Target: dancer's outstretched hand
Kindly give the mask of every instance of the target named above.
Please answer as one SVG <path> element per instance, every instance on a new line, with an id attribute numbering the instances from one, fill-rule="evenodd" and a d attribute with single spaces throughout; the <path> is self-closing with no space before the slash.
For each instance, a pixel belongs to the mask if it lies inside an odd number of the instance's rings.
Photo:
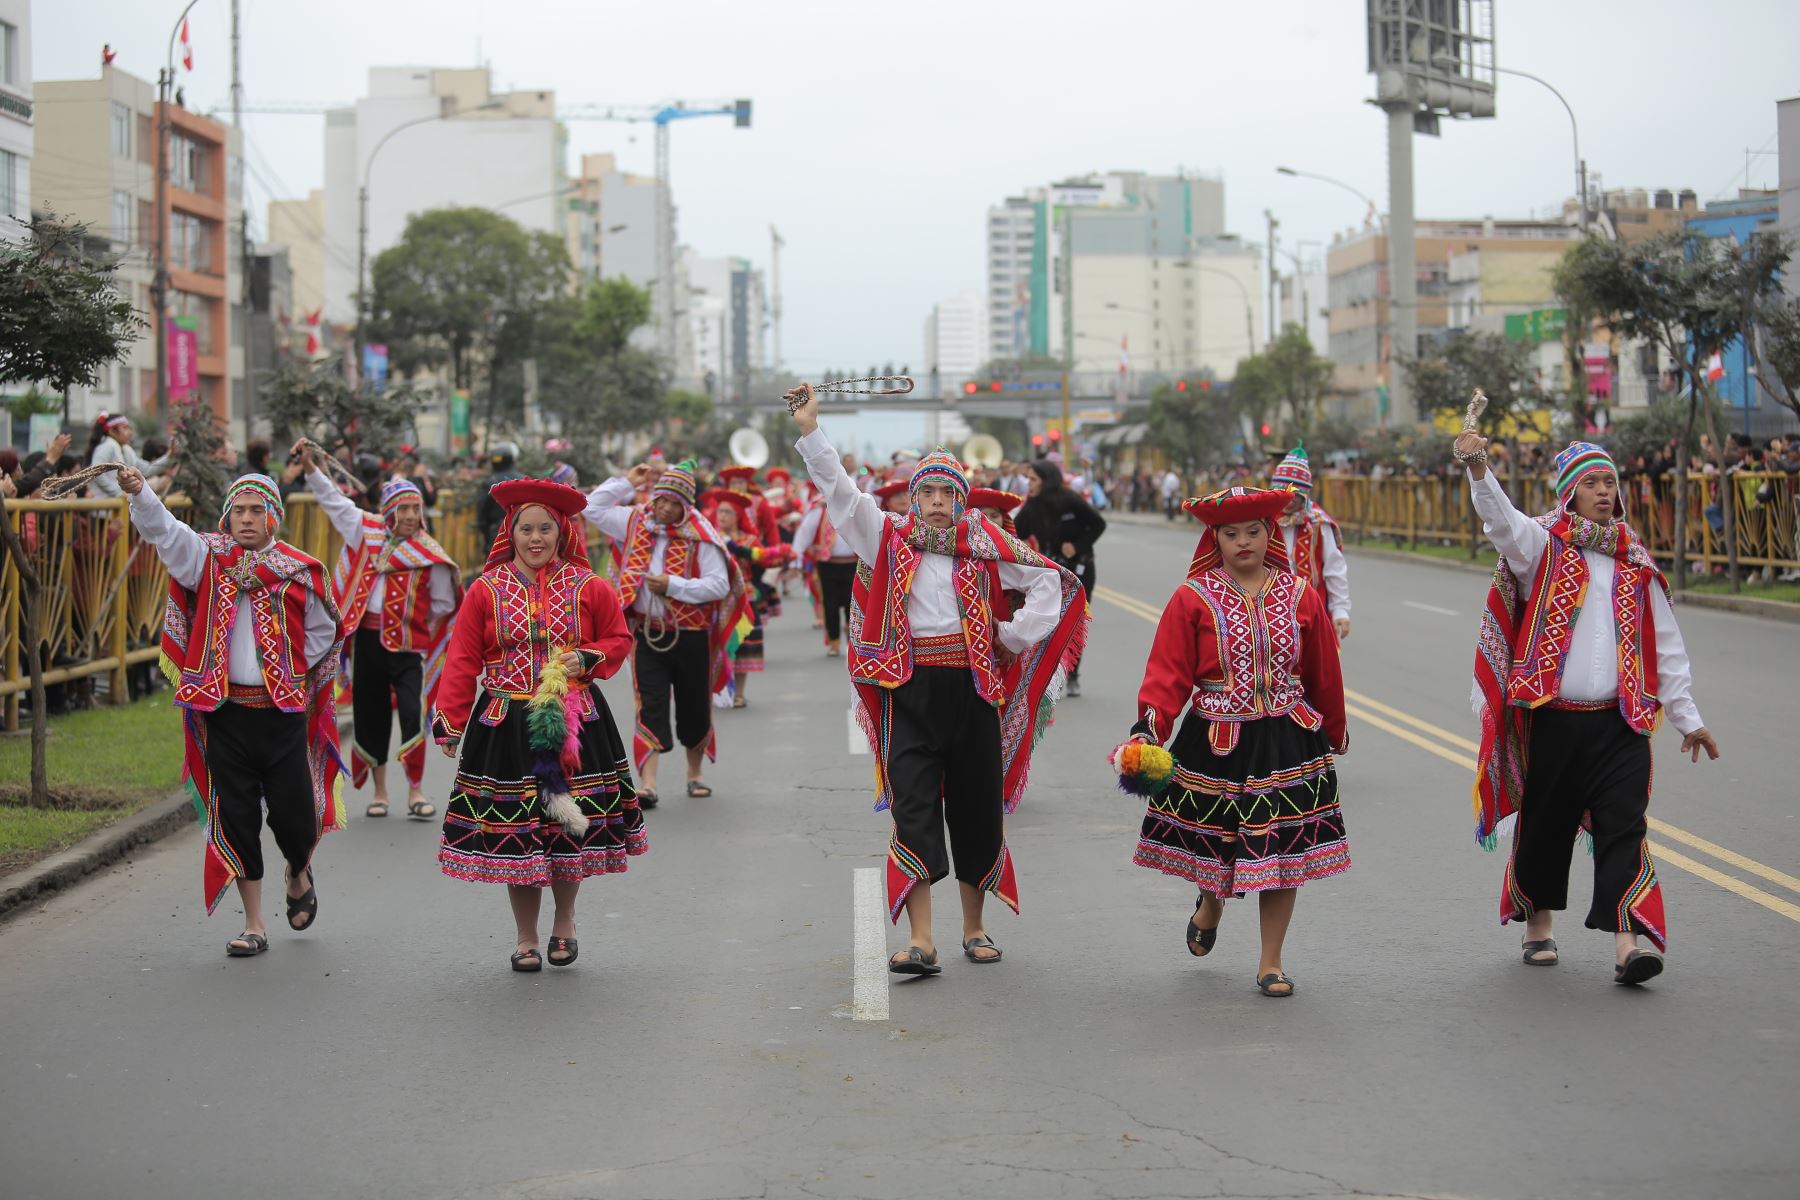
<path id="1" fill-rule="evenodd" d="M 1707 753 L 1709 760 L 1717 760 L 1720 756 L 1720 751 L 1715 738 L 1703 727 L 1684 736 L 1681 746 L 1681 751 L 1690 754 L 1691 761 L 1697 763 L 1702 749 Z"/>
<path id="2" fill-rule="evenodd" d="M 804 437 L 818 428 L 818 395 L 810 383 L 803 383 L 787 392 L 783 397 Z"/>
<path id="3" fill-rule="evenodd" d="M 115 481 L 127 496 L 136 496 L 141 492 L 145 484 L 145 478 L 139 470 L 129 467 L 124 467 L 115 473 Z"/>

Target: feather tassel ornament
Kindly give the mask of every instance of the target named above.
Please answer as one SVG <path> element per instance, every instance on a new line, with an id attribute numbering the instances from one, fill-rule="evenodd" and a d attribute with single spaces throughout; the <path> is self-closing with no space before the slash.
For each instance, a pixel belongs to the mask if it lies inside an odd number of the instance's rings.
<path id="1" fill-rule="evenodd" d="M 1167 787 L 1173 774 L 1174 760 L 1169 751 L 1156 743 L 1131 740 L 1117 746 L 1109 756 L 1109 761 L 1118 775 L 1120 789 L 1129 794 L 1143 796 L 1159 796 Z"/>
<path id="2" fill-rule="evenodd" d="M 540 673 L 539 682 L 527 707 L 527 733 L 534 760 L 532 768 L 547 815 L 560 824 L 570 837 L 581 837 L 590 822 L 571 793 L 567 772 L 579 769 L 580 755 L 579 730 L 579 689 L 571 687 L 571 678 L 561 659 L 562 652 L 553 649 Z"/>

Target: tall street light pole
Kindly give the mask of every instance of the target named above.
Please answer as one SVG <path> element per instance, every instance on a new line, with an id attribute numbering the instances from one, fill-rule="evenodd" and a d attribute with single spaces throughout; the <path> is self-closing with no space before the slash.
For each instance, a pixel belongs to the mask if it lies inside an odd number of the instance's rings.
<path id="1" fill-rule="evenodd" d="M 168 189 L 170 124 L 169 113 L 174 76 L 174 46 L 189 13 L 199 0 L 189 0 L 172 27 L 168 42 L 165 65 L 158 78 L 156 211 L 154 215 L 157 225 L 152 293 L 155 310 L 154 334 L 156 341 L 156 399 L 158 412 L 166 416 L 169 403 L 167 323 L 168 295 L 170 280 L 167 264 L 167 245 L 170 221 Z"/>
<path id="2" fill-rule="evenodd" d="M 1571 125 L 1579 211 L 1579 227 L 1585 235 L 1589 226 L 1589 212 L 1585 163 L 1580 153 L 1578 124 L 1572 107 L 1560 91 L 1546 80 L 1534 74 L 1516 69 L 1492 66 L 1494 72 L 1525 78 L 1539 84 L 1551 92 L 1563 106 L 1569 118 Z M 1433 61 L 1439 64 L 1457 65 L 1458 60 L 1444 55 L 1437 55 Z"/>
<path id="3" fill-rule="evenodd" d="M 1332 177 L 1286 166 L 1276 166 L 1276 173 L 1291 177 L 1312 179 L 1330 184 L 1350 193 L 1366 204 L 1365 225 L 1371 223 L 1375 214 L 1378 210 L 1375 202 L 1370 196 L 1348 183 Z"/>
<path id="4" fill-rule="evenodd" d="M 454 117 L 458 112 L 442 110 L 437 113 L 413 119 L 396 126 L 379 139 L 365 160 L 360 180 L 358 198 L 359 214 L 357 269 L 356 321 L 354 337 L 354 353 L 356 369 L 360 373 L 363 369 L 363 357 L 366 344 L 366 259 L 367 253 L 369 180 L 376 157 L 392 138 L 409 128 Z M 506 107 L 500 101 L 489 101 L 469 111 L 489 111 Z"/>

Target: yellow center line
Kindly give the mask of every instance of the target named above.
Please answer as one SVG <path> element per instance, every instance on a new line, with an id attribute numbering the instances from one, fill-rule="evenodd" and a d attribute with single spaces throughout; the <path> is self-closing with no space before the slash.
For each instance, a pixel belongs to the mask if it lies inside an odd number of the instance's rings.
<path id="1" fill-rule="evenodd" d="M 1478 743 L 1358 692 L 1346 689 L 1346 714 L 1472 773 L 1477 769 Z M 1800 878 L 1742 855 L 1652 816 L 1648 826 L 1655 832 L 1786 889 L 1800 893 Z M 1662 846 L 1652 844 L 1652 851 L 1666 862 L 1800 923 L 1800 906 Z M 1095 596 L 1155 624 L 1160 621 L 1161 612 L 1140 599 L 1104 586 L 1095 590 Z"/>

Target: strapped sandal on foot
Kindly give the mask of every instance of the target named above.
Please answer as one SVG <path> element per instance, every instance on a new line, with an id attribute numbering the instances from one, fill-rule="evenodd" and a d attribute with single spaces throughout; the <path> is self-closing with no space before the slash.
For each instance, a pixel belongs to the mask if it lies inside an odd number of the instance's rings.
<path id="1" fill-rule="evenodd" d="M 548 953 L 547 960 L 553 967 L 565 967 L 573 964 L 578 956 L 578 942 L 574 937 L 564 938 L 553 935 L 548 938 Z M 567 957 L 559 959 L 555 956 L 566 953 Z"/>
<path id="2" fill-rule="evenodd" d="M 1205 957 L 1213 948 L 1216 943 L 1218 932 L 1218 926 L 1206 929 L 1195 926 L 1191 917 L 1185 922 L 1186 928 L 1185 940 L 1189 953 L 1194 957 Z M 1196 902 L 1196 915 L 1204 906 L 1207 898 L 1203 898 Z"/>
<path id="3" fill-rule="evenodd" d="M 1297 990 L 1293 980 L 1283 973 L 1271 972 L 1256 980 L 1258 988 L 1264 996 L 1275 998 L 1288 998 L 1294 995 Z M 1285 986 L 1285 991 L 1272 990 Z"/>
<path id="4" fill-rule="evenodd" d="M 747 699 L 741 695 L 736 695 L 733 700 L 731 707 L 735 709 L 742 709 L 747 707 Z"/>
<path id="5" fill-rule="evenodd" d="M 266 951 L 270 947 L 266 936 L 245 931 L 230 941 L 227 946 L 227 955 L 233 957 L 252 957 Z M 247 943 L 241 947 L 238 942 Z"/>
<path id="6" fill-rule="evenodd" d="M 918 947 L 910 947 L 890 959 L 888 965 L 889 973 L 921 976 L 939 974 L 942 969 L 938 961 L 938 953 L 934 950 L 928 954 Z"/>
<path id="7" fill-rule="evenodd" d="M 411 818 L 422 820 L 429 820 L 437 815 L 435 806 L 422 799 L 417 800 L 409 800 L 407 804 L 407 815 Z"/>
<path id="8" fill-rule="evenodd" d="M 315 924 L 318 910 L 318 900 L 316 892 L 316 878 L 312 869 L 307 867 L 308 887 L 300 897 L 287 896 L 286 907 L 286 917 L 291 929 L 298 931 L 309 929 Z M 307 918 L 303 923 L 296 924 L 296 918 L 303 915 Z"/>
<path id="9" fill-rule="evenodd" d="M 1522 941 L 1521 945 L 1524 963 L 1528 965 L 1543 966 L 1553 966 L 1558 964 L 1560 956 L 1556 941 L 1552 937 L 1547 939 Z M 1549 957 L 1537 957 L 1546 953 Z"/>
<path id="10" fill-rule="evenodd" d="M 972 962 L 985 965 L 999 962 L 1004 955 L 991 939 L 983 934 L 964 940 L 962 944 L 964 956 Z M 984 949 L 993 950 L 990 956 L 977 955 L 977 951 Z"/>
<path id="11" fill-rule="evenodd" d="M 1615 983 L 1630 986 L 1642 984 L 1662 973 L 1664 966 L 1664 961 L 1661 955 L 1652 950 L 1635 949 L 1630 951 L 1623 963 L 1615 963 Z"/>
<path id="12" fill-rule="evenodd" d="M 686 785 L 686 795 L 691 798 L 707 798 L 713 796 L 713 789 L 700 780 L 689 780 Z"/>
<path id="13" fill-rule="evenodd" d="M 636 794 L 637 801 L 640 809 L 647 811 L 657 808 L 659 801 L 659 797 L 655 790 L 639 790 Z"/>
<path id="14" fill-rule="evenodd" d="M 511 967 L 513 971 L 526 973 L 542 971 L 544 959 L 535 947 L 515 952 L 510 956 Z"/>
<path id="15" fill-rule="evenodd" d="M 365 818 L 386 818 L 389 814 L 389 805 L 387 801 L 377 800 L 370 802 L 365 809 Z"/>

